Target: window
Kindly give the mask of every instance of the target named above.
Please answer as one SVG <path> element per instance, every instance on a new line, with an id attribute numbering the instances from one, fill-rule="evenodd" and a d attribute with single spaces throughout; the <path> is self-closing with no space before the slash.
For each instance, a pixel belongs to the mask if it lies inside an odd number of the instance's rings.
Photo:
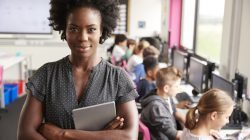
<path id="1" fill-rule="evenodd" d="M 195 18 L 195 9 L 196 0 L 183 0 L 182 7 L 182 17 L 181 34 L 181 45 L 186 48 L 191 49 L 193 49 L 193 42 L 194 34 L 194 30 L 195 24 L 194 26 Z"/>
<path id="2" fill-rule="evenodd" d="M 209 59 L 218 63 L 219 63 L 220 59 L 221 44 L 222 36 L 222 28 L 223 22 L 224 10 L 225 0 L 199 0 L 198 3 L 198 10 L 196 36 L 196 54 Z"/>

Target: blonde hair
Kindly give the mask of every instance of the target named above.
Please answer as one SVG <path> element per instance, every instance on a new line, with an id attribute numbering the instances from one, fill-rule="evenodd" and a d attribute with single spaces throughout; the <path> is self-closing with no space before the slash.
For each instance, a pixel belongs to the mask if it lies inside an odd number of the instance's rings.
<path id="1" fill-rule="evenodd" d="M 127 39 L 127 47 L 129 47 L 131 45 L 136 45 L 136 41 L 133 39 Z"/>
<path id="2" fill-rule="evenodd" d="M 156 48 L 154 46 L 150 46 L 146 48 L 143 50 L 143 58 L 144 58 L 151 55 L 153 56 L 157 56 L 157 58 L 160 54 L 160 51 Z"/>
<path id="3" fill-rule="evenodd" d="M 149 42 L 144 40 L 143 40 L 141 41 L 140 41 L 138 46 L 135 47 L 133 54 L 137 54 L 141 52 L 141 51 L 150 46 Z"/>
<path id="4" fill-rule="evenodd" d="M 171 84 L 176 81 L 180 79 L 181 79 L 182 74 L 181 74 L 180 70 L 179 70 L 176 68 L 171 66 L 169 67 L 160 69 L 157 73 L 156 78 L 156 84 L 158 88 L 162 88 L 163 87 L 167 84 Z"/>
<path id="5" fill-rule="evenodd" d="M 202 96 L 198 103 L 196 107 L 190 109 L 187 114 L 186 116 L 186 120 L 185 124 L 186 128 L 190 129 L 191 130 L 195 128 L 199 122 L 208 115 L 208 114 L 216 111 L 217 112 L 224 112 L 230 107 L 235 104 L 234 103 L 234 102 L 229 95 L 225 92 L 219 89 L 211 89 L 208 91 L 203 95 Z"/>

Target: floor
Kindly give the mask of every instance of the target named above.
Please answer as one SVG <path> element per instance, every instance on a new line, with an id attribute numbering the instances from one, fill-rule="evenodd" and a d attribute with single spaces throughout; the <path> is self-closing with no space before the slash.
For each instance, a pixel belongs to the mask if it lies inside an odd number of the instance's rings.
<path id="1" fill-rule="evenodd" d="M 16 140 L 17 138 L 17 129 L 19 116 L 23 105 L 26 97 L 27 96 L 23 96 L 19 98 L 12 103 L 7 106 L 6 105 L 6 110 L 0 110 L 0 140 Z"/>

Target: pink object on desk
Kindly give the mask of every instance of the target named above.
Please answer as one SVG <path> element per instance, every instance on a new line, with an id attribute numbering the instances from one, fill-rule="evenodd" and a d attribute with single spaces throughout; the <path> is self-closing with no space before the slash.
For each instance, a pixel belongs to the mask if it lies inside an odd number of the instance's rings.
<path id="1" fill-rule="evenodd" d="M 150 133 L 148 127 L 142 122 L 141 121 L 139 118 L 139 133 L 140 131 L 143 135 L 143 140 L 150 140 L 151 138 L 150 137 Z"/>

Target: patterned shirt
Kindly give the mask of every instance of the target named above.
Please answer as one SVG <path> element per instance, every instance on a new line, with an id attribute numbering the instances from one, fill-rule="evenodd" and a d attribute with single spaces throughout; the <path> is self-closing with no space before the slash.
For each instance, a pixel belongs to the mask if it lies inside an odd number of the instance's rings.
<path id="1" fill-rule="evenodd" d="M 73 109 L 107 102 L 114 101 L 118 104 L 124 103 L 135 99 L 138 95 L 132 82 L 128 77 L 125 71 L 118 67 L 114 66 L 102 59 L 100 63 L 92 69 L 91 73 L 88 80 L 82 97 L 78 100 L 77 100 L 72 70 L 72 66 L 68 56 L 60 60 L 55 62 L 48 63 L 39 68 L 35 74 L 30 78 L 26 86 L 31 92 L 33 96 L 44 104 L 44 118 L 45 122 L 49 122 L 54 124 L 61 128 L 68 129 L 73 129 L 75 128 L 72 116 L 72 111 Z"/>

